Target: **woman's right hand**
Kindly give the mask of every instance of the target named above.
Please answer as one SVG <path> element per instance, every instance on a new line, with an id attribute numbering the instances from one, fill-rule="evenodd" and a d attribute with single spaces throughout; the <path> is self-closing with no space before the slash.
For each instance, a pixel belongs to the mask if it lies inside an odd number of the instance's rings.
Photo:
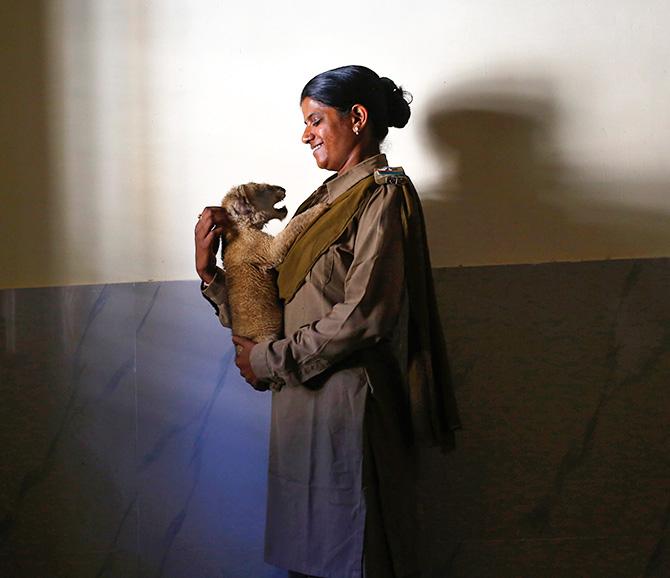
<path id="1" fill-rule="evenodd" d="M 204 283 L 210 284 L 216 272 L 216 255 L 224 228 L 229 224 L 229 220 L 226 210 L 221 207 L 205 207 L 200 215 L 195 227 L 195 264 L 197 273 Z"/>

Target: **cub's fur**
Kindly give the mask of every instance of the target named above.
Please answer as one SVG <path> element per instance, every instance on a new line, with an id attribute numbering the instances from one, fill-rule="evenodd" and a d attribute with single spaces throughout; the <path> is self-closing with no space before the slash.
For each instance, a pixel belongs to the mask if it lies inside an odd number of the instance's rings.
<path id="1" fill-rule="evenodd" d="M 283 260 L 294 241 L 305 230 L 328 208 L 326 204 L 319 204 L 293 218 L 275 238 L 261 230 L 266 223 L 275 218 L 282 220 L 288 215 L 285 207 L 275 208 L 275 204 L 285 199 L 285 191 L 282 187 L 265 184 L 249 183 L 232 188 L 221 201 L 230 218 L 231 224 L 225 228 L 222 255 L 233 334 L 243 336 L 255 341 L 272 340 L 281 337 L 283 329 L 282 322 L 282 311 L 278 295 L 275 269 Z"/>

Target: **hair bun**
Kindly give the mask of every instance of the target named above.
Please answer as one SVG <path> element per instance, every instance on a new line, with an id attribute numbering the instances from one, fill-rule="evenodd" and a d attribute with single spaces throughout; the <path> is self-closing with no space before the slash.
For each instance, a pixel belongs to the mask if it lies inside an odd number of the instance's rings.
<path id="1" fill-rule="evenodd" d="M 380 81 L 384 89 L 387 106 L 388 116 L 388 126 L 392 127 L 401 128 L 407 124 L 411 113 L 409 105 L 412 101 L 412 95 L 398 86 L 389 78 L 381 76 Z"/>

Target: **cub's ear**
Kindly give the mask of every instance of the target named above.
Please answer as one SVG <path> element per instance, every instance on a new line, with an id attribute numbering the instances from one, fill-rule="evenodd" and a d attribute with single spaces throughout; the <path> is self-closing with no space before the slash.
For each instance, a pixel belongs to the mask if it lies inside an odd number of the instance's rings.
<path id="1" fill-rule="evenodd" d="M 232 211 L 241 216 L 247 216 L 253 212 L 253 208 L 246 194 L 244 185 L 237 186 L 232 197 L 232 202 L 230 206 Z"/>

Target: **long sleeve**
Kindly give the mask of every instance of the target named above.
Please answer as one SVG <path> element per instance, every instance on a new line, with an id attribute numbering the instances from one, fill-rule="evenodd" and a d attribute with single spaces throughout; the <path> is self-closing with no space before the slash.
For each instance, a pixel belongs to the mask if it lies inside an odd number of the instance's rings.
<path id="1" fill-rule="evenodd" d="M 225 327 L 231 328 L 231 317 L 229 307 L 225 282 L 225 275 L 222 269 L 217 266 L 217 271 L 211 283 L 206 286 L 201 283 L 201 291 L 203 296 L 214 308 L 221 324 Z"/>
<path id="2" fill-rule="evenodd" d="M 389 339 L 399 317 L 405 287 L 404 272 L 403 233 L 401 215 L 402 190 L 398 186 L 387 184 L 377 188 L 360 214 L 354 244 L 353 259 L 344 281 L 344 300 L 335 304 L 325 316 L 299 329 L 285 339 L 260 343 L 251 350 L 251 366 L 258 377 L 292 385 L 300 385 L 358 350 L 369 347 L 385 339 Z"/>

